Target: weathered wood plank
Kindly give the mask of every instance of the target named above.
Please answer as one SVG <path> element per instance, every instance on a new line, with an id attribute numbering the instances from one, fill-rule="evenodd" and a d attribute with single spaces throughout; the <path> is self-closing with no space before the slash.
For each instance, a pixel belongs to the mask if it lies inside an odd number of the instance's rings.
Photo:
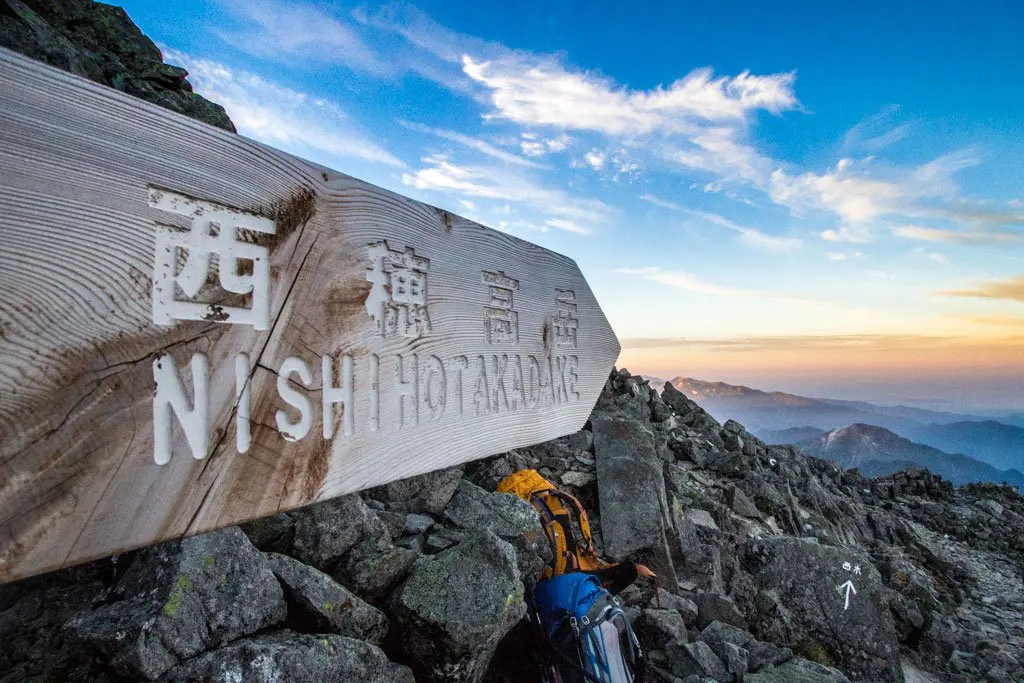
<path id="1" fill-rule="evenodd" d="M 149 543 L 215 528 L 574 432 L 585 422 L 619 350 L 618 342 L 574 261 L 536 246 L 0 49 L 0 581 L 15 579 Z"/>

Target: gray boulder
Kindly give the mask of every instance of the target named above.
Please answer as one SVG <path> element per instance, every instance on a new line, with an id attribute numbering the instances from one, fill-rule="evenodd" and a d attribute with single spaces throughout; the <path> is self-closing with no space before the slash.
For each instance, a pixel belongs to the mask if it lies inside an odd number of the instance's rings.
<path id="1" fill-rule="evenodd" d="M 457 466 L 387 483 L 383 490 L 383 497 L 388 501 L 394 503 L 409 503 L 411 508 L 424 510 L 432 514 L 440 514 L 448 504 L 458 487 L 462 476 L 462 466 Z"/>
<path id="2" fill-rule="evenodd" d="M 333 576 L 361 596 L 369 600 L 376 600 L 385 596 L 404 578 L 410 567 L 420 554 L 408 548 L 395 546 L 386 538 L 371 537 L 364 540 L 351 549 L 345 558 L 337 567 Z"/>
<path id="3" fill-rule="evenodd" d="M 288 556 L 277 554 L 266 554 L 267 561 L 284 588 L 292 623 L 300 623 L 319 632 L 328 631 L 378 644 L 383 640 L 388 628 L 387 618 L 382 612 L 369 605 L 327 575 Z"/>
<path id="4" fill-rule="evenodd" d="M 643 609 L 633 626 L 643 647 L 649 649 L 661 649 L 674 640 L 686 640 L 686 627 L 682 617 L 677 611 L 669 609 L 648 609 Z"/>
<path id="5" fill-rule="evenodd" d="M 400 660 L 412 667 L 419 681 L 481 681 L 499 640 L 525 615 L 526 608 L 514 547 L 487 529 L 475 534 L 462 543 L 418 564 L 405 582 L 393 595 L 389 603 L 389 610 L 397 625 L 393 632 L 401 635 L 391 640 Z"/>
<path id="6" fill-rule="evenodd" d="M 444 513 L 448 521 L 463 529 L 472 530 L 492 529 L 498 536 L 510 542 L 515 547 L 520 574 L 527 583 L 536 581 L 544 567 L 551 559 L 551 547 L 542 527 L 536 510 L 528 503 L 515 495 L 506 493 L 489 492 L 463 479 Z"/>
<path id="7" fill-rule="evenodd" d="M 665 653 L 669 667 L 673 675 L 683 678 L 691 675 L 708 676 L 718 681 L 732 680 L 725 665 L 706 643 L 699 641 L 688 643 L 680 641 L 674 641 L 666 646 Z"/>
<path id="8" fill-rule="evenodd" d="M 623 418 L 601 417 L 592 420 L 604 549 L 611 559 L 617 561 L 629 558 L 648 565 L 658 574 L 661 584 L 675 587 L 677 583 L 666 537 L 669 515 L 661 463 L 656 454 L 653 434 L 637 422 Z"/>
<path id="9" fill-rule="evenodd" d="M 695 601 L 698 608 L 698 617 L 697 624 L 699 628 L 704 629 L 714 622 L 718 621 L 744 630 L 747 625 L 745 618 L 733 601 L 727 597 L 714 593 L 700 593 L 695 596 Z"/>
<path id="10" fill-rule="evenodd" d="M 365 503 L 357 493 L 315 504 L 292 512 L 294 524 L 293 556 L 302 561 L 330 574 L 351 548 L 365 538 L 389 538 L 388 528 Z"/>
<path id="11" fill-rule="evenodd" d="M 767 668 L 756 674 L 748 674 L 743 677 L 743 683 L 850 683 L 849 679 L 841 672 L 836 669 L 801 658 L 795 658 L 779 666 Z"/>
<path id="12" fill-rule="evenodd" d="M 855 678 L 876 681 L 902 681 L 896 632 L 880 575 L 864 551 L 822 545 L 795 538 L 779 536 L 749 543 L 746 549 L 746 562 L 752 574 L 756 593 L 748 598 L 745 611 L 749 617 L 752 632 L 761 640 L 777 643 L 798 643 L 798 651 L 824 651 L 836 665 Z M 854 586 L 846 588 L 848 581 Z"/>
<path id="13" fill-rule="evenodd" d="M 169 671 L 162 680 L 168 683 L 286 683 L 414 683 L 413 675 L 408 668 L 392 663 L 380 649 L 369 643 L 338 635 L 306 635 L 284 631 L 241 640 L 189 660 Z"/>
<path id="14" fill-rule="evenodd" d="M 120 600 L 98 607 L 71 620 L 66 626 L 69 636 L 76 641 L 96 648 L 107 656 L 116 670 L 126 675 L 154 679 L 181 660 L 283 621 L 287 615 L 282 589 L 265 559 L 237 526 L 142 550 L 117 586 Z"/>
<path id="15" fill-rule="evenodd" d="M 660 608 L 676 610 L 682 617 L 685 625 L 688 627 L 694 626 L 697 622 L 698 616 L 698 607 L 692 600 L 670 593 L 662 588 L 658 588 L 656 596 L 651 598 L 649 607 L 654 608 Z"/>

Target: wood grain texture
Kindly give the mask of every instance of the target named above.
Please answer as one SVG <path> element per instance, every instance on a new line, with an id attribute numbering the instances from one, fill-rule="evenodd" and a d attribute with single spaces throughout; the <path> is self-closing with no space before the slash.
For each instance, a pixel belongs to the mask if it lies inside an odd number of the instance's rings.
<path id="1" fill-rule="evenodd" d="M 564 256 L 0 49 L 0 579 L 12 580 L 162 540 L 201 532 L 574 432 L 586 421 L 620 348 L 576 263 Z M 199 230 L 186 214 L 194 199 L 206 213 L 273 223 L 274 235 L 219 224 L 232 238 L 268 254 L 268 325 L 242 324 L 232 307 L 252 307 L 257 296 L 234 293 L 223 281 L 260 273 L 259 259 L 235 262 L 223 255 L 209 259 L 206 276 L 188 280 L 194 249 L 160 252 L 161 245 Z M 193 401 L 192 361 L 206 358 L 209 396 L 207 447 L 194 455 L 180 415 L 173 413 L 168 461 L 156 464 L 154 415 L 173 383 L 155 379 L 173 363 L 185 397 Z M 201 301 L 210 313 L 157 325 L 153 315 L 168 291 L 171 302 Z M 325 439 L 323 357 L 332 363 L 331 388 L 349 376 L 352 393 L 336 392 Z M 169 291 L 158 267 L 163 257 L 177 280 Z M 248 357 L 241 385 L 235 380 L 239 353 Z M 302 428 L 308 412 L 309 432 L 296 441 L 284 436 Z M 291 368 L 309 367 L 308 386 Z"/>

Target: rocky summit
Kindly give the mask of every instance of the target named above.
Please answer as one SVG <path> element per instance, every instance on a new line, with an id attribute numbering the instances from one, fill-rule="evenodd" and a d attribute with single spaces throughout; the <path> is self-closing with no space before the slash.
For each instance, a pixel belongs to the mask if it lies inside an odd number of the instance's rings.
<path id="1" fill-rule="evenodd" d="M 585 429 L 567 437 L 200 536 L 150 548 L 0 587 L 0 682 L 31 681 L 537 681 L 539 652 L 526 619 L 526 596 L 551 554 L 533 508 L 512 495 L 493 492 L 501 478 L 521 468 L 533 468 L 582 500 L 589 513 L 598 550 L 607 559 L 632 559 L 654 568 L 659 579 L 638 581 L 620 596 L 650 660 L 652 680 L 697 682 L 986 681 L 997 683 L 1024 681 L 1024 500 L 1014 488 L 990 485 L 956 487 L 922 469 L 870 480 L 789 446 L 768 446 L 731 420 L 722 425 L 670 384 L 662 391 L 623 370 L 612 373 Z"/>

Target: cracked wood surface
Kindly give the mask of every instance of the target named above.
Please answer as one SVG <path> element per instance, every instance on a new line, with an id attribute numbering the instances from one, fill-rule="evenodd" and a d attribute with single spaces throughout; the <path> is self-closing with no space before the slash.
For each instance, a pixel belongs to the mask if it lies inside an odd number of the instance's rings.
<path id="1" fill-rule="evenodd" d="M 0 49 L 0 581 L 16 579 L 171 538 L 198 533 L 575 432 L 585 423 L 620 347 L 575 262 L 550 251 Z M 269 249 L 269 329 L 209 319 L 154 324 L 153 282 L 159 224 L 184 232 L 190 225 L 151 205 L 152 187 L 274 220 L 275 234 L 245 237 Z M 409 336 L 385 335 L 368 312 L 370 246 L 386 241 L 395 253 L 410 247 L 428 262 L 425 290 L 430 329 Z M 154 461 L 154 360 L 172 357 L 187 395 L 193 395 L 189 362 L 195 353 L 209 360 L 209 448 L 195 459 L 178 418 L 173 419 L 172 456 L 163 466 Z M 334 438 L 322 437 L 321 357 L 333 358 L 336 385 L 345 355 L 354 359 L 353 433 L 345 434 L 342 405 L 334 405 Z M 309 387 L 290 373 L 284 383 L 310 399 L 313 429 L 297 442 L 283 438 L 276 413 L 294 422 L 301 414 L 282 399 L 278 382 L 284 360 L 302 358 L 313 372 Z M 240 352 L 250 357 L 251 446 L 239 453 L 235 361 Z M 565 292 L 571 293 L 577 345 L 561 348 L 553 341 L 552 318 Z M 489 337 L 488 306 L 505 315 L 505 299 L 492 300 L 489 288 L 508 286 L 517 335 Z M 539 368 L 536 386 L 531 373 L 515 387 L 515 367 Z M 221 292 L 218 303 L 237 305 L 237 295 Z"/>

